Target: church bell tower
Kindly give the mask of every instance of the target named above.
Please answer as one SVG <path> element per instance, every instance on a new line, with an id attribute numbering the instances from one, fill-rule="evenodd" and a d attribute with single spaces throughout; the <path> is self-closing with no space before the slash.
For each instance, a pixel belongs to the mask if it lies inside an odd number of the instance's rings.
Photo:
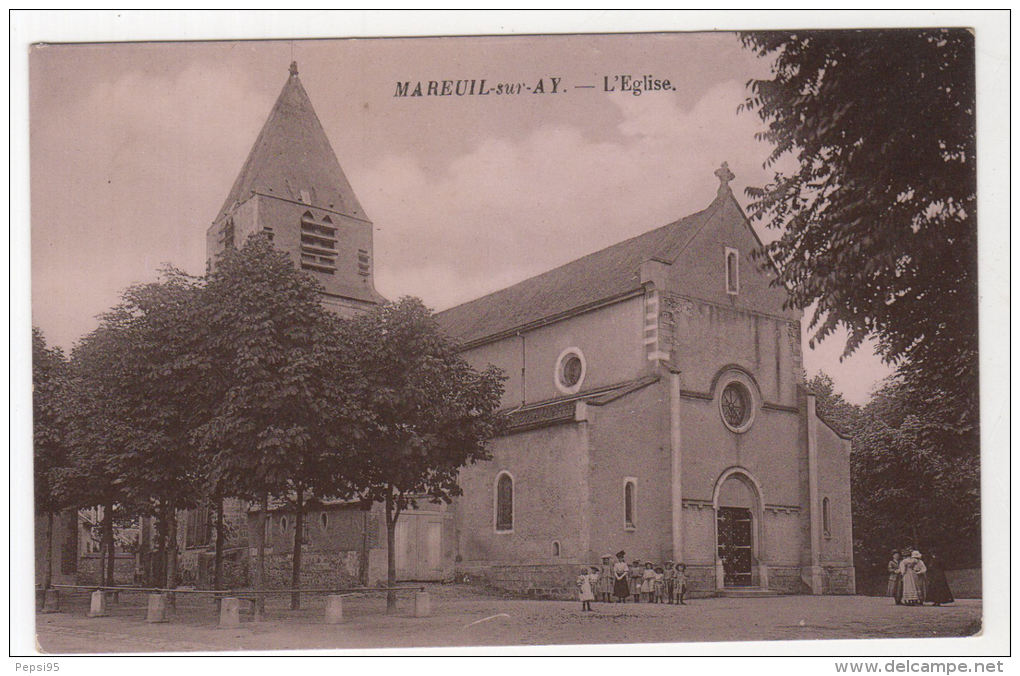
<path id="1" fill-rule="evenodd" d="M 226 247 L 240 247 L 251 234 L 263 231 L 278 248 L 287 252 L 302 270 L 315 276 L 323 286 L 323 304 L 345 317 L 384 301 L 373 286 L 373 225 L 364 212 L 338 161 L 299 77 L 296 63 L 291 63 L 289 76 L 215 220 L 207 231 L 207 255 L 210 262 Z"/>

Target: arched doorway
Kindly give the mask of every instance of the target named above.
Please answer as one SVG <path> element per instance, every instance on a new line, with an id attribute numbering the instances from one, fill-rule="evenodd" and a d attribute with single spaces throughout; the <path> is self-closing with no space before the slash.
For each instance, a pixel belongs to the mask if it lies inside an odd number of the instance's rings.
<path id="1" fill-rule="evenodd" d="M 713 500 L 716 519 L 716 541 L 717 587 L 746 587 L 764 585 L 762 560 L 762 502 L 760 486 L 750 474 L 741 468 L 729 468 L 717 480 Z"/>

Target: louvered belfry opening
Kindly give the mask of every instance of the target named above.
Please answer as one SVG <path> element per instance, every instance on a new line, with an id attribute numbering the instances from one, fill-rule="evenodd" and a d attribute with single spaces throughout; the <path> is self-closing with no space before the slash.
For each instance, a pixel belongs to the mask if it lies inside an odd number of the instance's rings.
<path id="1" fill-rule="evenodd" d="M 319 223 L 310 212 L 305 212 L 301 218 L 301 265 L 303 269 L 330 274 L 335 274 L 337 263 L 337 228 L 331 225 L 327 219 Z"/>

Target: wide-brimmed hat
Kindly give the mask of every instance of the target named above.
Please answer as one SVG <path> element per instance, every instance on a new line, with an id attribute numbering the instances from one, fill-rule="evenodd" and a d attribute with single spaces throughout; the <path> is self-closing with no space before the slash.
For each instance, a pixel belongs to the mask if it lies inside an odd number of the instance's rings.
<path id="1" fill-rule="evenodd" d="M 613 558 L 612 555 L 608 554 L 606 554 L 601 556 L 602 559 L 609 559 Z"/>
<path id="2" fill-rule="evenodd" d="M 625 552 L 624 550 L 620 550 L 616 555 L 618 557 L 625 557 Z"/>
<path id="3" fill-rule="evenodd" d="M 918 551 L 914 549 L 911 553 L 911 557 L 914 558 L 922 558 L 922 554 Z"/>

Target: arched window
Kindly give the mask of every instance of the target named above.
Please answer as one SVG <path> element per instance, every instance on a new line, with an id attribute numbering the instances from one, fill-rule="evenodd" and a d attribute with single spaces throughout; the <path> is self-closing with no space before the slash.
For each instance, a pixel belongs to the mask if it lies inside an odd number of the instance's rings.
<path id="1" fill-rule="evenodd" d="M 288 525 L 288 521 L 285 515 L 280 520 L 280 531 L 282 532 L 286 532 Z"/>
<path id="2" fill-rule="evenodd" d="M 822 511 L 823 533 L 825 537 L 831 537 L 831 527 L 830 504 L 829 498 L 825 497 L 822 501 Z"/>
<path id="3" fill-rule="evenodd" d="M 726 277 L 727 293 L 735 295 L 739 293 L 739 261 L 738 250 L 727 247 L 725 256 L 726 268 Z"/>
<path id="4" fill-rule="evenodd" d="M 320 518 L 321 524 L 324 530 L 327 526 L 328 522 L 328 518 L 326 512 L 322 512 Z"/>
<path id="5" fill-rule="evenodd" d="M 552 546 L 553 544 L 553 557 L 559 557 L 561 550 L 560 543 L 557 541 L 553 541 Z"/>
<path id="6" fill-rule="evenodd" d="M 512 531 L 513 527 L 513 480 L 509 473 L 503 472 L 497 477 L 496 492 L 495 521 L 495 527 L 497 531 Z"/>
<path id="7" fill-rule="evenodd" d="M 626 478 L 624 485 L 624 527 L 628 530 L 632 530 L 636 528 L 635 524 L 636 488 L 637 479 L 633 478 Z"/>

